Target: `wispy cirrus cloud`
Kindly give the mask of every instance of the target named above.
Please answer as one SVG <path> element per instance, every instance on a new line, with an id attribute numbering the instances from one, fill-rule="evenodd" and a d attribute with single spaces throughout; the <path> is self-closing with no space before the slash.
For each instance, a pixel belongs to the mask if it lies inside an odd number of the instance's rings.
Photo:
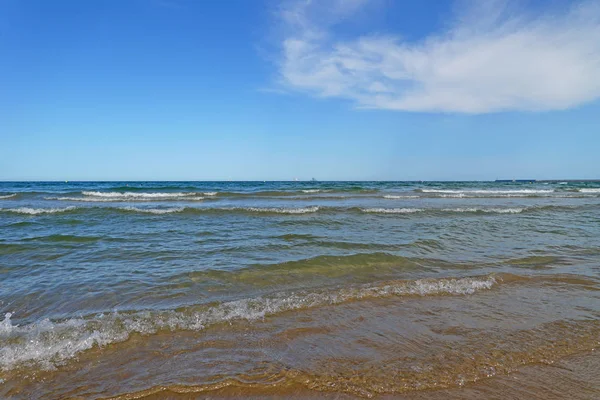
<path id="1" fill-rule="evenodd" d="M 285 3 L 278 15 L 287 30 L 281 41 L 281 51 L 278 63 L 281 85 L 289 90 L 301 90 L 320 97 L 334 97 L 352 100 L 358 107 L 421 112 L 484 113 L 515 110 L 539 111 L 568 109 L 600 98 L 600 0 L 571 3 L 567 9 L 530 15 L 525 11 L 508 13 L 504 1 L 462 2 L 464 8 L 444 32 L 433 33 L 417 42 L 404 42 L 400 36 L 372 34 L 340 39 L 336 35 L 336 24 L 357 14 L 369 0 L 304 0 Z"/>

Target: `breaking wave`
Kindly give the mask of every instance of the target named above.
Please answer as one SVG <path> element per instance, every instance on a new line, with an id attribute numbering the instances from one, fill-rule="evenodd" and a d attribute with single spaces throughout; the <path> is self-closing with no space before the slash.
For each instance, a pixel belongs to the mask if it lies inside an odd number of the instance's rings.
<path id="1" fill-rule="evenodd" d="M 149 335 L 162 330 L 201 330 L 208 326 L 224 322 L 232 322 L 238 320 L 256 320 L 271 315 L 283 312 L 337 304 L 365 299 L 398 296 L 469 295 L 481 290 L 489 289 L 498 282 L 493 275 L 478 277 L 427 279 L 411 281 L 394 281 L 373 285 L 368 285 L 331 290 L 303 291 L 276 294 L 269 296 L 242 299 L 218 304 L 191 307 L 180 310 L 125 312 L 99 314 L 94 316 L 56 321 L 45 319 L 31 324 L 23 325 L 13 324 L 11 320 L 12 314 L 8 312 L 0 323 L 0 337 L 6 344 L 0 348 L 0 370 L 8 371 L 15 368 L 36 365 L 43 369 L 52 369 L 74 357 L 79 353 L 92 348 L 125 341 L 134 333 Z"/>
<path id="2" fill-rule="evenodd" d="M 426 210 L 422 209 L 414 208 L 363 208 L 362 211 L 366 213 L 373 213 L 396 214 L 402 214 L 422 212 Z"/>
<path id="3" fill-rule="evenodd" d="M 387 199 L 408 199 L 419 198 L 419 196 L 409 195 L 384 195 L 383 197 Z"/>
<path id="4" fill-rule="evenodd" d="M 23 207 L 6 209 L 1 207 L 0 211 L 5 212 L 9 212 L 13 213 L 33 215 L 44 214 L 58 213 L 70 211 L 74 210 L 78 207 L 70 206 L 71 207 L 59 208 L 37 208 Z"/>
<path id="5" fill-rule="evenodd" d="M 526 208 L 481 208 L 472 207 L 468 208 L 445 208 L 441 209 L 437 208 L 424 209 L 416 208 L 369 208 L 361 209 L 362 212 L 370 213 L 393 214 L 409 214 L 422 212 L 437 213 L 441 212 L 448 213 L 490 213 L 511 214 L 520 213 L 526 210 Z"/>
<path id="6" fill-rule="evenodd" d="M 278 208 L 274 207 L 270 208 L 252 207 L 227 207 L 203 208 L 185 207 L 163 208 L 145 208 L 128 206 L 130 207 L 119 207 L 118 210 L 136 212 L 157 214 L 178 213 L 182 212 L 191 213 L 204 213 L 235 212 L 261 213 L 288 214 L 298 214 L 313 213 L 319 210 L 318 206 L 299 208 Z"/>
<path id="7" fill-rule="evenodd" d="M 88 191 L 83 191 L 82 195 L 87 197 L 108 199 L 127 200 L 152 199 L 158 200 L 173 199 L 184 199 L 192 197 L 198 197 L 200 193 L 192 192 L 153 192 L 149 193 L 141 192 L 110 192 Z"/>
<path id="8" fill-rule="evenodd" d="M 520 213 L 526 209 L 522 208 L 451 208 L 451 209 L 448 208 L 440 210 L 446 212 L 455 212 L 462 213 L 460 212 L 469 213 L 480 213 L 478 212 L 485 213 L 511 213 L 509 214 Z"/>
<path id="9" fill-rule="evenodd" d="M 235 210 L 252 212 L 261 213 L 269 213 L 292 214 L 298 214 L 313 213 L 319 211 L 320 207 L 316 206 L 310 206 L 312 207 L 296 208 L 271 208 L 249 207 L 242 207 L 224 208 L 224 210 L 228 210 L 235 211 Z"/>
<path id="10" fill-rule="evenodd" d="M 17 195 L 15 192 L 14 194 L 4 195 L 0 195 L 0 199 L 7 199 L 16 197 Z"/>
<path id="11" fill-rule="evenodd" d="M 170 208 L 149 208 L 127 207 L 122 207 L 118 210 L 137 212 L 155 214 L 161 214 L 176 213 L 184 211 L 185 209 L 184 207 Z"/>
<path id="12" fill-rule="evenodd" d="M 198 201 L 206 199 L 201 196 L 175 197 L 137 197 L 133 196 L 125 197 L 114 197 L 44 197 L 45 200 L 71 201 L 88 202 L 116 202 L 149 201 L 163 201 L 168 200 L 191 201 Z"/>
<path id="13" fill-rule="evenodd" d="M 555 190 L 539 190 L 529 189 L 507 190 L 462 190 L 440 189 L 418 189 L 416 190 L 425 193 L 441 193 L 464 194 L 527 194 L 544 194 L 553 193 Z"/>
<path id="14" fill-rule="evenodd" d="M 495 207 L 468 207 L 446 208 L 393 208 L 375 207 L 371 208 L 351 207 L 314 206 L 301 207 L 192 207 L 180 206 L 174 207 L 160 206 L 154 207 L 132 206 L 115 207 L 105 206 L 98 206 L 78 207 L 72 206 L 61 208 L 33 208 L 29 207 L 9 208 L 0 208 L 0 212 L 4 212 L 33 215 L 58 213 L 70 211 L 85 212 L 134 212 L 150 214 L 170 214 L 174 213 L 195 214 L 223 214 L 230 213 L 267 214 L 279 214 L 298 215 L 315 213 L 319 212 L 332 213 L 400 214 L 404 215 L 417 214 L 436 215 L 452 213 L 507 214 L 515 214 L 527 212 L 537 212 L 582 209 L 596 206 L 591 205 L 579 206 L 575 205 L 565 206 L 553 205 L 522 207 L 509 207 L 505 208 Z"/>

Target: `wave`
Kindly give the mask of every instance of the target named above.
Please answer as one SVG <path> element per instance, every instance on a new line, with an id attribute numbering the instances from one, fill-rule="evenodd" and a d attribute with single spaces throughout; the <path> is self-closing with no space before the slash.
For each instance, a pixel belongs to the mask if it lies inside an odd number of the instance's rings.
<path id="1" fill-rule="evenodd" d="M 554 192 L 550 195 L 551 194 L 531 194 L 523 193 L 501 194 L 488 194 L 484 195 L 480 194 L 467 194 L 463 193 L 447 194 L 430 194 L 426 197 L 441 198 L 585 198 L 590 197 L 591 193 L 580 193 L 577 191 L 561 191 L 559 192 Z"/>
<path id="2" fill-rule="evenodd" d="M 525 194 L 544 194 L 553 193 L 555 190 L 549 190 L 545 189 L 541 190 L 529 189 L 502 190 L 491 189 L 487 190 L 480 189 L 474 190 L 462 190 L 440 189 L 419 189 L 415 190 L 425 193 L 442 193 L 465 194 Z"/>
<path id="3" fill-rule="evenodd" d="M 270 214 L 301 214 L 314 213 L 319 211 L 320 207 L 314 206 L 294 208 L 276 207 L 204 207 L 205 208 L 196 207 L 149 208 L 129 206 L 125 207 L 80 207 L 70 206 L 63 208 L 31 208 L 27 207 L 13 208 L 0 208 L 0 212 L 5 212 L 34 215 L 56 213 L 79 210 L 80 211 L 90 210 L 95 211 L 107 211 L 135 212 L 153 214 L 188 213 L 194 214 L 211 213 L 221 213 L 234 212 L 247 213 Z"/>
<path id="4" fill-rule="evenodd" d="M 158 207 L 150 208 L 134 206 L 115 207 L 101 206 L 78 207 L 72 206 L 61 208 L 31 208 L 27 207 L 13 208 L 0 208 L 0 212 L 8 212 L 32 215 L 58 213 L 70 211 L 84 212 L 88 211 L 105 212 L 133 212 L 151 214 L 170 214 L 174 213 L 193 214 L 223 214 L 230 213 L 267 214 L 277 214 L 300 215 L 320 212 L 331 213 L 356 213 L 379 214 L 399 214 L 403 215 L 418 214 L 439 215 L 445 213 L 516 214 L 525 212 L 552 211 L 583 209 L 596 206 L 592 205 L 574 206 L 545 205 L 547 206 L 515 207 L 502 208 L 498 207 L 488 207 L 426 208 L 395 208 L 373 207 L 375 208 L 310 206 L 304 207 L 183 207 Z"/>
<path id="5" fill-rule="evenodd" d="M 115 192 L 146 192 L 151 190 L 156 191 L 165 191 L 180 190 L 197 191 L 202 190 L 201 187 L 203 186 L 191 185 L 182 185 L 178 184 L 172 185 L 164 184 L 166 185 L 137 185 L 133 184 L 135 185 L 115 186 L 108 187 L 105 189 Z M 145 182 L 148 183 L 159 183 L 157 182 Z"/>
<path id="6" fill-rule="evenodd" d="M 156 192 L 152 193 L 132 192 L 110 192 L 88 191 L 84 191 L 81 193 L 85 196 L 100 197 L 136 197 L 159 198 L 182 197 L 190 196 L 194 196 L 197 194 L 194 192 Z"/>
<path id="7" fill-rule="evenodd" d="M 390 273 L 403 272 L 417 268 L 420 272 L 435 268 L 443 268 L 450 269 L 458 265 L 435 259 L 430 259 L 407 257 L 384 252 L 366 252 L 340 256 L 322 255 L 314 257 L 268 264 L 256 264 L 232 271 L 228 270 L 212 269 L 190 272 L 170 277 L 172 281 L 206 282 L 237 283 L 242 282 L 247 285 L 258 286 L 277 284 L 304 284 L 308 281 L 317 279 L 320 283 L 329 278 L 334 279 L 345 276 L 351 276 L 355 282 L 365 279 L 371 281 L 374 273 Z M 412 243 L 397 245 L 398 249 L 404 247 L 418 247 L 424 249 L 439 249 L 440 243 L 434 240 L 418 240 Z M 318 238 L 306 240 L 314 241 L 315 245 L 330 244 L 334 242 L 325 243 Z M 371 247 L 364 242 L 360 247 L 365 248 Z"/>
<path id="8" fill-rule="evenodd" d="M 269 214 L 300 214 L 313 213 L 318 211 L 319 207 L 316 206 L 300 208 L 282 208 L 272 207 L 268 208 L 256 207 L 228 207 L 202 208 L 188 207 L 166 208 L 149 208 L 133 207 L 119 207 L 118 210 L 127 211 L 147 213 L 158 214 L 179 213 L 183 212 L 194 213 L 204 213 L 235 212 L 260 213 Z"/>
<path id="9" fill-rule="evenodd" d="M 81 195 L 94 198 L 95 197 L 124 200 L 129 199 L 178 199 L 192 197 L 198 197 L 199 194 L 195 192 L 110 192 L 88 191 L 83 191 Z"/>
<path id="10" fill-rule="evenodd" d="M 53 234 L 53 235 L 34 237 L 23 239 L 25 241 L 33 241 L 56 242 L 74 242 L 81 243 L 94 242 L 99 241 L 103 239 L 103 237 L 95 236 L 82 236 L 63 234 Z"/>
<path id="11" fill-rule="evenodd" d="M 210 325 L 239 320 L 247 320 L 252 321 L 283 312 L 338 304 L 351 301 L 397 296 L 470 295 L 482 290 L 490 289 L 498 282 L 494 275 L 458 278 L 424 279 L 412 281 L 396 281 L 330 290 L 301 291 L 254 298 L 248 298 L 217 304 L 190 307 L 186 309 L 158 311 L 120 312 L 101 314 L 85 318 L 75 318 L 59 321 L 44 320 L 26 325 L 13 324 L 11 318 L 13 314 L 7 313 L 0 323 L 0 336 L 6 343 L 0 350 L 0 370 L 8 371 L 20 367 L 28 367 L 35 365 L 43 369 L 52 369 L 75 357 L 83 351 L 127 340 L 134 333 L 149 335 L 164 330 L 201 330 Z"/>
<path id="12" fill-rule="evenodd" d="M 369 213 L 373 213 L 396 214 L 408 214 L 413 213 L 424 212 L 425 210 L 426 209 L 410 208 L 364 208 L 363 207 L 362 212 Z"/>
<path id="13" fill-rule="evenodd" d="M 226 210 L 237 210 L 254 212 L 261 213 L 270 213 L 293 214 L 298 214 L 313 213 L 319 211 L 320 207 L 316 206 L 310 206 L 312 207 L 296 208 L 267 208 L 249 207 L 229 208 Z"/>
<path id="14" fill-rule="evenodd" d="M 419 196 L 407 195 L 384 195 L 383 198 L 390 199 L 406 199 L 419 198 Z"/>
<path id="15" fill-rule="evenodd" d="M 511 213 L 511 214 L 524 212 L 525 208 L 445 208 L 440 211 L 447 212 L 470 213 Z"/>
<path id="16" fill-rule="evenodd" d="M 339 188 L 341 189 L 305 189 L 283 190 L 246 191 L 227 191 L 211 192 L 197 193 L 206 196 L 233 197 L 241 197 L 245 198 L 260 197 L 275 197 L 279 198 L 284 197 L 291 197 L 304 196 L 312 194 L 324 193 L 339 194 L 350 194 L 348 195 L 357 194 L 359 195 L 377 193 L 380 191 L 373 189 L 366 189 L 362 188 L 358 189 L 354 188 L 349 188 L 345 189 Z"/>
<path id="17" fill-rule="evenodd" d="M 577 194 L 596 194 L 600 193 L 600 188 L 574 188 L 570 189 L 513 189 L 509 190 L 497 189 L 471 189 L 416 189 L 415 192 L 422 193 L 427 196 L 450 198 L 456 198 L 473 197 L 477 198 L 486 197 L 497 197 L 501 198 L 522 197 L 558 197 L 563 198 L 578 197 Z"/>
<path id="18" fill-rule="evenodd" d="M 291 233 L 289 234 L 285 234 L 277 236 L 275 237 L 278 239 L 287 240 L 285 241 L 298 240 L 313 240 L 318 239 L 321 237 L 310 234 L 297 234 Z"/>
<path id="19" fill-rule="evenodd" d="M 136 200 L 143 199 L 157 200 L 172 199 L 178 199 L 185 200 L 191 197 L 207 196 L 212 197 L 218 196 L 221 197 L 269 197 L 292 196 L 296 196 L 304 194 L 317 194 L 328 190 L 314 189 L 304 189 L 306 190 L 288 191 L 266 191 L 244 192 L 228 192 L 224 191 L 220 192 L 215 191 L 205 192 L 114 192 L 86 191 L 80 193 L 86 197 L 97 197 L 107 199 L 114 199 L 123 200 L 132 199 Z"/>
<path id="20" fill-rule="evenodd" d="M 510 208 L 478 208 L 474 207 L 464 208 L 445 208 L 441 209 L 437 208 L 422 209 L 418 208 L 371 208 L 361 209 L 362 212 L 370 213 L 393 214 L 408 214 L 424 212 L 433 213 L 489 213 L 512 214 L 521 213 L 528 209 L 543 209 L 558 208 L 554 206 L 547 206 L 545 207 L 517 208 L 518 207 Z"/>
<path id="21" fill-rule="evenodd" d="M 0 199 L 7 199 L 16 197 L 17 195 L 15 192 L 14 194 L 4 195 L 0 195 Z"/>
<path id="22" fill-rule="evenodd" d="M 0 208 L 0 212 L 6 212 L 32 215 L 45 214 L 60 213 L 70 211 L 77 209 L 77 207 L 71 206 L 70 207 L 60 208 L 34 208 L 24 207 L 5 209 L 7 208 Z"/>
<path id="23" fill-rule="evenodd" d="M 128 207 L 120 207 L 119 210 L 126 211 L 146 213 L 155 214 L 161 214 L 178 213 L 184 211 L 185 209 L 184 207 L 170 208 L 148 208 Z"/>
<path id="24" fill-rule="evenodd" d="M 162 197 L 158 198 L 154 197 L 110 197 L 106 198 L 102 197 L 45 197 L 45 200 L 69 201 L 88 202 L 121 202 L 160 201 L 172 200 L 187 201 L 200 201 L 206 199 L 201 196 L 195 196 L 193 197 Z"/>

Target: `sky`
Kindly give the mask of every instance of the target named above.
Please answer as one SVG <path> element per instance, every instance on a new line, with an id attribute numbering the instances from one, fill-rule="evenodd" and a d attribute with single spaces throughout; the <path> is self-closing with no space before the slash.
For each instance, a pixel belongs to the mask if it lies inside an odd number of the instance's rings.
<path id="1" fill-rule="evenodd" d="M 359 0 L 0 0 L 0 180 L 290 180 L 294 179 L 341 180 L 483 180 L 506 179 L 600 179 L 600 0 L 489 0 L 425 1 Z"/>

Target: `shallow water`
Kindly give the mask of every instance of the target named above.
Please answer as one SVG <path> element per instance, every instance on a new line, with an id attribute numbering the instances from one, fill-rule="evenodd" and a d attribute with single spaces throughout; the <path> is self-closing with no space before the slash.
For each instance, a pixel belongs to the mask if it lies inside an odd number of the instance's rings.
<path id="1" fill-rule="evenodd" d="M 436 398 L 560 398 L 567 394 L 580 399 L 600 398 L 598 347 L 600 343 L 600 183 L 587 182 L 490 183 L 482 182 L 120 182 L 36 183 L 0 182 L 0 398 L 125 398 L 279 396 L 342 398 L 363 397 Z"/>

